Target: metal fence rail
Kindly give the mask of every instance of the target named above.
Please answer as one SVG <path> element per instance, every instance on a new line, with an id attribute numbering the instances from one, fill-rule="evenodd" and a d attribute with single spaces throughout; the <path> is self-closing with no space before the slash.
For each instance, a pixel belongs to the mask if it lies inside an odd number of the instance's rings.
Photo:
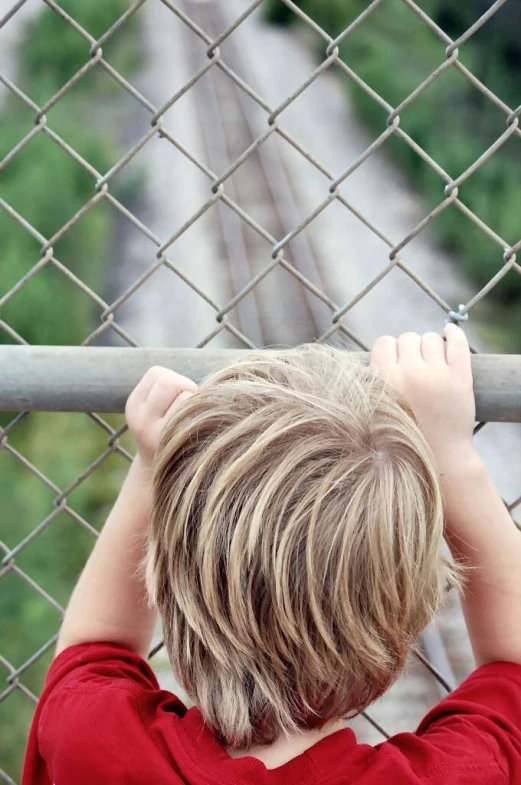
<path id="1" fill-rule="evenodd" d="M 511 138 L 521 140 L 521 107 L 508 106 L 460 61 L 460 51 L 507 0 L 498 0 L 457 39 L 453 40 L 412 0 L 402 2 L 445 45 L 445 58 L 398 106 L 392 106 L 356 73 L 356 64 L 345 60 L 339 48 L 384 2 L 375 0 L 334 39 L 291 0 L 280 0 L 322 43 L 322 61 L 281 103 L 272 106 L 248 75 L 247 54 L 237 42 L 242 27 L 264 2 L 239 0 L 232 6 L 221 0 L 205 4 L 191 0 L 159 0 L 186 32 L 195 57 L 190 79 L 163 103 L 156 103 L 130 75 L 116 70 L 105 51 L 112 37 L 151 6 L 146 0 L 136 0 L 100 37 L 96 38 L 54 0 L 41 2 L 88 44 L 88 56 L 76 73 L 42 104 L 36 103 L 14 79 L 0 73 L 0 81 L 8 94 L 31 113 L 35 125 L 17 141 L 0 164 L 5 172 L 38 136 L 46 137 L 91 177 L 91 197 L 51 236 L 46 236 L 6 200 L 0 197 L 2 209 L 40 247 L 29 269 L 6 292 L 0 292 L 0 309 L 10 305 L 46 268 L 51 268 L 95 304 L 99 319 L 77 347 L 31 347 L 6 319 L 0 318 L 1 339 L 10 346 L 0 346 L 0 412 L 20 412 L 0 429 L 0 451 L 44 486 L 53 499 L 47 517 L 16 542 L 1 543 L 0 587 L 14 577 L 57 613 L 53 629 L 57 629 L 63 606 L 19 565 L 21 556 L 64 514 L 94 540 L 98 530 L 70 503 L 69 497 L 114 456 L 128 462 L 132 457 L 122 441 L 125 429 L 112 424 L 98 412 L 122 412 L 126 396 L 145 368 L 154 363 L 169 366 L 197 380 L 245 350 L 273 345 L 274 309 L 291 310 L 296 325 L 300 317 L 307 333 L 280 331 L 279 342 L 285 345 L 308 336 L 327 342 L 339 336 L 357 351 L 368 352 L 368 340 L 354 328 L 350 318 L 355 306 L 398 269 L 438 307 L 440 320 L 463 321 L 509 272 L 521 274 L 516 255 L 521 249 L 521 239 L 509 244 L 494 227 L 486 224 L 460 197 L 459 188 Z M 400 117 L 447 69 L 454 69 L 504 114 L 505 130 L 466 170 L 452 177 L 400 125 Z M 344 75 L 385 111 L 386 120 L 377 138 L 341 171 L 333 171 L 285 127 L 285 112 L 326 72 Z M 148 116 L 148 128 L 107 171 L 100 171 L 53 128 L 53 109 L 93 70 L 107 74 Z M 405 236 L 393 236 L 362 211 L 342 190 L 351 176 L 392 137 L 398 138 L 439 178 L 440 200 Z M 497 272 L 461 306 L 448 302 L 402 258 L 402 251 L 448 208 L 459 210 L 497 248 Z M 112 190 L 115 179 L 149 143 L 158 139 L 190 163 L 206 181 L 206 197 L 198 209 L 178 227 L 161 236 Z M 113 297 L 96 290 L 75 274 L 56 246 L 92 209 L 108 206 L 152 247 L 145 269 Z M 120 318 L 121 310 L 161 271 L 190 289 L 213 315 L 212 327 L 191 349 L 145 349 Z M 343 208 L 388 248 L 379 272 L 359 290 L 338 301 L 326 281 L 319 285 L 320 262 L 315 252 L 311 235 L 314 223 L 332 203 Z M 64 487 L 59 487 L 43 467 L 12 444 L 17 432 L 39 411 L 86 412 L 93 428 L 104 435 L 104 447 L 94 461 Z M 481 422 L 521 422 L 521 357 L 474 354 L 473 360 L 478 416 Z M 219 210 L 218 238 L 226 249 L 232 293 L 221 300 L 179 266 L 175 250 L 193 228 L 213 214 L 213 207 Z M 214 111 L 215 132 L 205 139 L 208 156 L 203 158 L 178 139 L 168 126 L 166 113 L 205 84 L 205 111 Z M 267 142 L 274 139 L 302 156 L 324 179 L 313 210 L 304 215 L 287 195 L 293 183 Z M 21 661 L 11 662 L 0 653 L 0 704 L 9 705 L 14 695 L 32 705 L 38 697 L 25 683 L 27 671 L 48 654 L 55 643 L 55 634 Z M 265 223 L 251 207 L 247 180 L 241 180 L 244 164 L 254 166 L 270 212 Z M 223 103 L 240 105 L 241 149 L 230 151 L 232 128 L 228 126 Z M 454 684 L 453 674 L 443 673 L 421 652 L 416 653 L 443 692 Z M 0 31 L 14 23 L 27 0 L 17 0 L 0 20 Z M 287 273 L 285 289 L 267 290 L 274 270 Z M 385 737 L 392 732 L 368 712 L 367 719 Z M 424 640 L 424 650 L 435 660 L 437 637 Z M 519 510 L 521 495 L 505 501 L 512 513 Z M 0 760 L 0 781 L 14 782 Z M 225 337 L 234 348 L 224 349 L 215 340 Z M 131 348 L 96 346 L 113 341 Z M 197 55 L 206 55 L 203 65 L 197 65 Z"/>
<path id="2" fill-rule="evenodd" d="M 123 412 L 128 395 L 149 367 L 155 365 L 171 368 L 199 383 L 209 374 L 230 364 L 250 351 L 227 349 L 202 351 L 198 349 L 123 349 L 99 347 L 78 348 L 74 347 L 28 347 L 0 346 L 0 367 L 5 369 L 0 391 L 0 411 L 70 411 Z M 521 355 L 473 355 L 472 361 L 477 419 L 484 422 L 521 422 Z M 368 362 L 369 354 L 356 353 L 364 362 Z M 267 356 L 273 351 L 265 349 Z"/>

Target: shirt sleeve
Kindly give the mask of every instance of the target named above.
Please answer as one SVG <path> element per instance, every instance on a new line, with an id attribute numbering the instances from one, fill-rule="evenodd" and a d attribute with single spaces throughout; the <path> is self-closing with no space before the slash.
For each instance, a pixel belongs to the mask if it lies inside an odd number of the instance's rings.
<path id="1" fill-rule="evenodd" d="M 504 662 L 494 662 L 480 667 L 464 682 L 429 712 L 418 727 L 416 735 L 433 746 L 439 756 L 449 763 L 453 761 L 487 764 L 496 764 L 498 771 L 498 782 L 510 783 L 521 782 L 521 665 Z"/>
<path id="2" fill-rule="evenodd" d="M 138 686 L 144 689 L 160 689 L 156 676 L 148 663 L 137 653 L 119 644 L 94 642 L 75 645 L 65 649 L 54 659 L 47 674 L 44 692 L 52 691 L 59 687 L 101 686 L 107 679 L 111 685 L 116 680 L 121 685 L 131 687 Z"/>
<path id="3" fill-rule="evenodd" d="M 30 732 L 24 766 L 23 785 L 51 785 L 53 781 L 63 782 L 75 772 L 75 783 L 92 782 L 96 772 L 96 748 L 103 759 L 103 778 L 98 782 L 108 782 L 107 747 L 112 739 L 112 749 L 126 749 L 126 755 L 141 754 L 143 727 L 141 712 L 149 705 L 152 713 L 160 706 L 170 712 L 181 716 L 187 711 L 182 701 L 172 694 L 162 690 L 149 664 L 138 654 L 118 644 L 106 643 L 87 643 L 68 647 L 56 657 L 48 672 L 43 693 L 38 704 Z M 128 740 L 134 733 L 136 744 L 129 749 Z M 86 733 L 92 742 L 85 746 Z M 120 763 L 114 759 L 115 771 Z M 96 744 L 96 737 L 102 746 Z"/>

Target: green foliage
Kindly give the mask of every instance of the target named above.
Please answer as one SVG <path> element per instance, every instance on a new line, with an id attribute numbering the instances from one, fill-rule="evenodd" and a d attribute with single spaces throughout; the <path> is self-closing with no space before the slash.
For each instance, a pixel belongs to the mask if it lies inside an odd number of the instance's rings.
<path id="1" fill-rule="evenodd" d="M 415 101 L 400 113 L 400 125 L 451 177 L 456 178 L 478 159 L 506 128 L 504 113 L 453 68 L 449 68 Z M 398 106 L 445 58 L 444 45 L 403 2 L 387 0 L 340 47 L 340 56 L 364 81 L 393 107 Z M 471 210 L 509 244 L 515 244 L 521 237 L 521 215 L 519 138 L 508 142 L 460 187 L 459 196 Z M 519 71 L 521 65 L 521 46 L 511 33 L 511 24 L 499 13 L 484 30 L 461 46 L 459 60 L 513 109 L 520 104 Z M 434 225 L 442 242 L 462 257 L 467 272 L 480 287 L 499 271 L 503 263 L 501 248 L 484 241 L 466 216 L 453 206 L 436 218 Z M 445 182 L 401 139 L 395 137 L 385 146 L 419 189 L 425 200 L 426 211 L 440 204 L 444 197 Z M 335 38 L 368 5 L 360 0 L 300 0 L 297 5 Z M 485 9 L 479 0 L 458 6 L 445 0 L 429 0 L 421 7 L 453 37 L 459 36 Z M 379 134 L 386 128 L 387 111 L 370 96 L 346 77 L 346 86 L 363 117 Z M 518 276 L 510 275 L 490 295 L 499 302 L 521 305 L 521 289 Z M 278 22 L 294 21 L 296 17 L 281 13 L 279 0 L 271 0 L 267 9 L 268 18 Z M 320 57 L 324 57 L 325 43 L 317 39 Z"/>
<path id="2" fill-rule="evenodd" d="M 51 11 L 42 13 L 31 23 L 27 32 L 27 46 L 24 52 L 23 66 L 27 81 L 32 81 L 34 74 L 39 74 L 39 79 L 47 80 L 57 85 L 63 85 L 89 60 L 90 42 L 59 15 Z M 60 5 L 64 12 L 69 15 L 89 34 L 95 39 L 100 38 L 128 8 L 127 0 L 112 0 L 102 3 L 97 0 L 84 0 L 83 4 L 75 0 L 61 0 Z M 128 40 L 129 28 L 127 22 L 121 30 L 115 33 L 116 38 L 122 36 Z"/>
<path id="3" fill-rule="evenodd" d="M 292 10 L 281 2 L 269 2 L 265 7 L 265 16 L 267 20 L 274 24 L 287 25 L 291 24 L 296 18 Z"/>
<path id="4" fill-rule="evenodd" d="M 0 179 L 0 193 L 9 205 L 46 238 L 50 238 L 95 195 L 95 177 L 42 131 L 8 164 Z M 94 327 L 95 313 L 93 301 L 79 289 L 50 263 L 31 280 L 3 309 L 2 318 L 29 343 L 50 344 L 80 344 Z M 34 101 L 47 101 L 88 59 L 90 44 L 54 11 L 46 8 L 28 26 L 19 50 L 23 52 L 21 86 Z M 103 210 L 95 207 L 53 245 L 55 256 L 75 275 L 96 291 L 102 290 L 105 282 L 103 255 L 107 253 L 111 229 L 109 215 L 105 204 Z M 83 78 L 66 97 L 50 110 L 50 127 L 98 171 L 105 173 L 118 156 L 113 144 L 82 121 L 87 90 L 98 97 L 102 73 L 97 72 L 93 81 Z M 6 256 L 0 270 L 0 296 L 18 282 L 38 262 L 40 243 L 3 211 L 0 215 L 0 234 Z M 125 0 L 112 0 L 103 4 L 90 0 L 81 6 L 69 0 L 60 4 L 95 37 L 99 37 L 127 8 Z M 32 114 L 16 97 L 10 97 L 2 111 L 3 132 L 0 138 L 0 160 L 31 130 Z M 110 62 L 118 68 L 138 65 L 135 19 L 128 21 L 114 36 Z M 129 192 L 135 185 L 127 180 L 121 190 Z M 12 341 L 8 335 L 0 332 L 0 343 Z"/>
<path id="5" fill-rule="evenodd" d="M 8 166 L 1 181 L 1 191 L 7 202 L 46 238 L 50 238 L 93 196 L 93 177 L 45 135 L 39 134 Z M 3 309 L 2 318 L 31 344 L 80 343 L 85 339 L 94 320 L 94 303 L 51 264 L 36 275 Z M 93 266 L 92 258 L 107 247 L 109 236 L 109 219 L 106 211 L 94 209 L 54 246 L 56 258 L 67 260 L 67 266 L 75 276 L 87 281 L 96 291 L 104 283 L 101 259 Z M 0 233 L 4 246 L 4 262 L 0 268 L 0 291 L 7 291 L 29 272 L 40 257 L 39 244 L 25 229 L 18 226 L 6 212 L 0 214 Z M 107 170 L 109 163 L 107 148 L 71 120 L 64 122 L 67 137 L 75 142 L 81 134 L 87 158 L 99 171 Z M 9 124 L 0 140 L 0 159 L 13 147 L 20 137 L 21 113 L 9 108 Z M 0 334 L 0 342 L 10 342 L 9 336 Z M 37 312 L 40 319 L 33 318 Z"/>
<path id="6" fill-rule="evenodd" d="M 29 281 L 3 306 L 0 318 L 30 344 L 79 345 L 95 328 L 100 308 L 66 276 L 51 259 L 32 276 L 32 272 L 41 257 L 41 241 L 34 237 L 9 214 L 1 210 L 2 263 L 0 267 L 0 298 L 28 274 Z M 0 193 L 7 203 L 44 237 L 50 240 L 95 194 L 95 177 L 42 131 L 4 169 L 0 178 Z M 31 414 L 12 430 L 7 442 L 46 475 L 61 491 L 67 488 L 106 450 L 108 435 L 86 415 Z M 90 44 L 53 11 L 45 7 L 25 31 L 20 46 L 22 68 L 16 82 L 40 106 L 53 95 L 89 60 Z M 17 557 L 15 563 L 63 606 L 66 602 L 94 541 L 93 535 L 63 511 Z M 3 580 L 0 593 L 1 653 L 17 668 L 58 631 L 59 613 L 12 571 Z M 83 117 L 90 103 L 111 100 L 112 86 L 98 65 L 48 112 L 48 125 L 100 173 L 106 172 L 122 152 Z M 0 497 L 2 501 L 1 539 L 9 549 L 14 547 L 55 511 L 56 493 L 6 450 L 0 450 Z M 54 257 L 66 270 L 103 296 L 113 228 L 112 215 L 106 203 L 96 205 L 53 245 Z M 99 530 L 119 489 L 128 464 L 120 455 L 112 455 L 88 478 L 67 496 L 68 507 Z M 0 704 L 0 764 L 14 780 L 19 782 L 27 734 L 34 705 L 18 690 Z M 61 0 L 60 4 L 96 39 L 129 7 L 126 0 L 86 1 Z M 12 150 L 34 126 L 34 113 L 13 95 L 0 108 L 0 160 Z M 109 62 L 125 73 L 138 64 L 135 19 L 125 23 L 106 46 Z M 40 693 L 53 650 L 23 673 L 23 683 L 36 694 Z M 136 184 L 126 181 L 116 196 L 127 196 Z M 0 428 L 6 426 L 14 415 L 0 414 Z M 12 343 L 12 336 L 0 330 L 0 343 Z M 110 417 L 113 427 L 121 426 L 123 417 Z M 0 666 L 0 679 L 6 680 L 8 673 Z"/>

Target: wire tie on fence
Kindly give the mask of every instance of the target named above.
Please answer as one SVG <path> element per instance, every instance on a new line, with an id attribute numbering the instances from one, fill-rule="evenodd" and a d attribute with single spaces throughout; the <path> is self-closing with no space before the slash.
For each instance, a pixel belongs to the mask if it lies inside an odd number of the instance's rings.
<path id="1" fill-rule="evenodd" d="M 332 57 L 336 59 L 338 59 L 338 58 L 340 54 L 340 50 L 339 46 L 335 44 L 333 47 L 332 45 L 336 42 L 332 41 L 328 46 L 326 49 L 326 56 L 328 59 Z"/>
<path id="2" fill-rule="evenodd" d="M 164 117 L 163 114 L 162 114 L 152 118 L 151 124 L 153 128 L 154 127 L 158 128 L 158 133 L 161 138 L 164 138 L 162 134 L 162 128 L 161 128 L 163 121 Z"/>
<path id="3" fill-rule="evenodd" d="M 268 126 L 272 126 L 276 127 L 277 120 L 279 116 L 280 112 L 280 105 L 278 109 L 277 108 L 269 114 L 268 119 L 267 117 Z M 282 106 L 284 105 L 283 103 Z"/>
<path id="4" fill-rule="evenodd" d="M 469 314 L 465 310 L 466 306 L 463 304 L 459 304 L 457 312 L 452 310 L 448 312 L 448 318 L 445 320 L 447 324 L 451 322 L 457 324 L 461 322 L 465 322 L 469 320 Z"/>
<path id="5" fill-rule="evenodd" d="M 211 188 L 211 192 L 215 197 L 214 201 L 217 201 L 224 193 L 224 183 L 218 183 L 217 185 L 214 183 Z"/>
<path id="6" fill-rule="evenodd" d="M 225 307 L 221 309 L 215 314 L 215 318 L 218 324 L 221 324 L 228 313 L 231 309 L 227 306 L 225 306 Z"/>
<path id="7" fill-rule="evenodd" d="M 388 127 L 392 126 L 394 128 L 398 127 L 400 124 L 400 114 L 395 110 L 388 115 L 386 123 Z"/>
<path id="8" fill-rule="evenodd" d="M 328 58 L 332 56 L 334 54 L 338 56 L 339 54 L 339 45 L 336 43 L 337 39 L 335 38 L 336 39 L 331 39 L 329 43 L 326 48 L 326 57 Z"/>
<path id="9" fill-rule="evenodd" d="M 5 567 L 6 572 L 11 570 L 14 564 L 13 549 L 12 549 L 5 553 L 0 563 L 2 567 L 2 573 Z"/>
<path id="10" fill-rule="evenodd" d="M 336 324 L 339 321 L 343 314 L 343 307 L 339 308 L 331 314 L 331 317 L 332 325 Z"/>
<path id="11" fill-rule="evenodd" d="M 446 48 L 445 53 L 447 59 L 457 59 L 459 56 L 459 48 L 454 44 L 457 42 L 453 42 Z"/>
<path id="12" fill-rule="evenodd" d="M 114 320 L 114 312 L 108 309 L 104 311 L 103 311 L 100 316 L 100 321 L 103 322 L 113 322 Z"/>
<path id="13" fill-rule="evenodd" d="M 99 60 L 101 60 L 103 56 L 103 49 L 100 45 L 98 41 L 95 41 L 92 45 L 89 51 L 91 58 L 96 58 Z M 104 33 L 101 38 L 106 37 Z"/>
<path id="14" fill-rule="evenodd" d="M 214 42 L 212 42 L 206 51 L 206 56 L 207 54 L 208 59 L 213 59 L 216 55 L 217 52 L 217 57 L 221 56 L 220 55 L 220 50 L 218 45 L 216 46 Z"/>
<path id="15" fill-rule="evenodd" d="M 519 107 L 512 112 L 507 116 L 506 124 L 509 125 L 512 123 L 521 116 L 521 104 Z"/>
<path id="16" fill-rule="evenodd" d="M 220 49 L 218 46 L 214 48 L 213 47 L 211 44 L 206 53 L 209 60 L 216 60 L 220 59 L 221 53 L 220 54 Z"/>
<path id="17" fill-rule="evenodd" d="M 62 492 L 55 498 L 53 502 L 53 506 L 56 508 L 66 508 L 67 506 L 67 494 L 66 492 Z"/>
<path id="18" fill-rule="evenodd" d="M 519 118 L 515 111 L 507 117 L 507 119 L 506 123 L 507 127 L 512 127 L 516 130 L 519 126 Z"/>
<path id="19" fill-rule="evenodd" d="M 41 248 L 42 258 L 46 260 L 46 262 L 52 261 L 54 254 L 54 250 L 52 245 L 49 245 L 49 243 L 45 243 Z"/>
<path id="20" fill-rule="evenodd" d="M 111 435 L 107 442 L 108 446 L 113 449 L 113 451 L 119 447 L 119 439 L 128 431 L 128 427 L 125 423 L 125 425 L 121 427 L 118 431 Z"/>
<path id="21" fill-rule="evenodd" d="M 109 173 L 113 170 L 110 171 L 97 180 L 95 186 L 95 191 L 98 193 L 102 193 L 104 194 L 108 192 L 108 181 L 105 179 L 109 176 L 113 176 Z"/>
<path id="22" fill-rule="evenodd" d="M 444 194 L 447 199 L 452 198 L 453 201 L 457 198 L 458 194 L 458 187 L 452 182 L 447 185 L 444 190 Z"/>
<path id="23" fill-rule="evenodd" d="M 14 560 L 10 558 L 4 565 L 4 561 L 2 561 L 2 565 L 0 571 L 0 579 L 4 577 L 10 572 L 12 571 L 14 564 Z M 4 559 L 5 561 L 5 556 Z"/>
<path id="24" fill-rule="evenodd" d="M 515 248 L 510 247 L 504 249 L 503 258 L 504 262 L 507 263 L 511 261 L 509 260 L 512 260 L 512 264 L 515 263 L 516 259 L 516 253 L 514 249 Z"/>

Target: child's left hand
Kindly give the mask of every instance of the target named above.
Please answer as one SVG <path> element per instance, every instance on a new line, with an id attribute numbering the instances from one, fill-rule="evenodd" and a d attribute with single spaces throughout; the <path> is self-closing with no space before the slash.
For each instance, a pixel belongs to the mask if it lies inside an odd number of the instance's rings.
<path id="1" fill-rule="evenodd" d="M 125 408 L 126 420 L 137 447 L 139 455 L 147 468 L 151 467 L 160 439 L 163 429 L 175 410 L 198 390 L 197 384 L 190 379 L 175 372 L 160 366 L 153 366 L 146 373 L 128 397 Z"/>

